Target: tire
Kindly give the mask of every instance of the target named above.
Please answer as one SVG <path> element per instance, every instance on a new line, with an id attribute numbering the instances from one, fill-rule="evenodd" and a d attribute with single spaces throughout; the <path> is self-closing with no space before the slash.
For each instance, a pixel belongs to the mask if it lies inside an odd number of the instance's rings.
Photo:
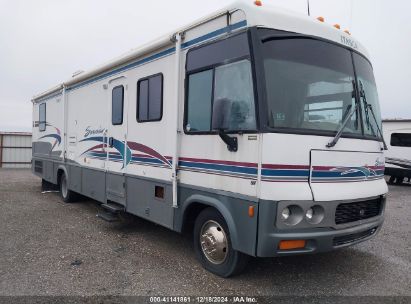
<path id="1" fill-rule="evenodd" d="M 397 175 L 395 184 L 398 185 L 402 185 L 404 180 L 404 178 L 400 176 L 398 176 Z"/>
<path id="2" fill-rule="evenodd" d="M 240 252 L 233 249 L 230 237 L 230 233 L 226 222 L 221 214 L 215 208 L 205 208 L 198 216 L 195 222 L 194 229 L 194 248 L 197 259 L 205 269 L 221 277 L 227 278 L 242 272 L 247 264 L 248 256 Z M 221 241 L 216 245 L 216 239 Z"/>
<path id="3" fill-rule="evenodd" d="M 390 176 L 388 183 L 389 184 L 391 185 L 394 184 L 395 178 L 394 176 Z"/>
<path id="4" fill-rule="evenodd" d="M 60 178 L 59 184 L 60 194 L 60 195 L 62 199 L 65 203 L 71 203 L 75 201 L 76 199 L 76 193 L 68 189 L 68 181 L 65 173 L 63 173 Z"/>

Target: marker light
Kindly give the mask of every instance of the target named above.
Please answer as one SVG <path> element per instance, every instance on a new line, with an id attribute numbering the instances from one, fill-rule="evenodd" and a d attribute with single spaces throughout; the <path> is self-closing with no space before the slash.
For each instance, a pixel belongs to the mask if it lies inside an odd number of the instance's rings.
<path id="1" fill-rule="evenodd" d="M 338 29 L 340 29 L 341 28 L 339 24 L 334 24 L 334 27 Z"/>
<path id="2" fill-rule="evenodd" d="M 344 30 L 345 33 L 349 35 L 351 35 L 351 34 L 349 30 Z"/>
<path id="3" fill-rule="evenodd" d="M 279 244 L 279 249 L 282 250 L 301 249 L 305 247 L 306 245 L 306 241 L 304 240 L 281 240 Z"/>
<path id="4" fill-rule="evenodd" d="M 254 206 L 249 206 L 248 211 L 249 218 L 250 217 L 254 217 L 255 209 L 254 211 Z"/>
<path id="5" fill-rule="evenodd" d="M 325 21 L 324 17 L 321 17 L 321 16 L 317 18 L 318 21 L 323 22 Z"/>
<path id="6" fill-rule="evenodd" d="M 289 208 L 287 207 L 288 208 L 284 208 L 282 211 L 281 216 L 283 220 L 287 220 L 289 218 L 290 214 L 291 213 Z"/>
<path id="7" fill-rule="evenodd" d="M 257 0 L 253 3 L 257 6 L 262 6 L 262 1 L 258 0 Z"/>

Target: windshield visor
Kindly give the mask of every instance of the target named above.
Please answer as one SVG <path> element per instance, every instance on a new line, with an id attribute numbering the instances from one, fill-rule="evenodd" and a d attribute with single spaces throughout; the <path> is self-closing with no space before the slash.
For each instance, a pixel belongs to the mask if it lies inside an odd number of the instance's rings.
<path id="1" fill-rule="evenodd" d="M 290 130 L 315 134 L 322 133 L 333 135 L 339 129 L 343 121 L 355 108 L 356 99 L 354 70 L 350 50 L 325 42 L 308 38 L 282 38 L 263 41 L 264 67 L 268 114 L 268 124 L 270 128 Z M 343 134 L 361 135 L 362 131 L 359 121 L 359 110 L 352 115 L 345 128 Z"/>

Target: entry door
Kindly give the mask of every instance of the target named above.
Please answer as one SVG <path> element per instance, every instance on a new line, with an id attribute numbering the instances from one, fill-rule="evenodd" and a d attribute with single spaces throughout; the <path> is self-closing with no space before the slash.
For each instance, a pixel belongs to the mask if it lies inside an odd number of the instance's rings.
<path id="1" fill-rule="evenodd" d="M 123 76 L 110 80 L 108 87 L 108 103 L 110 108 L 108 112 L 109 113 L 107 135 L 107 146 L 108 144 L 106 165 L 107 171 L 107 183 L 106 192 L 107 200 L 119 203 L 125 205 L 126 200 L 125 181 L 125 170 L 129 157 L 126 141 L 127 127 L 127 117 L 126 113 L 128 96 L 127 92 L 126 77 Z"/>

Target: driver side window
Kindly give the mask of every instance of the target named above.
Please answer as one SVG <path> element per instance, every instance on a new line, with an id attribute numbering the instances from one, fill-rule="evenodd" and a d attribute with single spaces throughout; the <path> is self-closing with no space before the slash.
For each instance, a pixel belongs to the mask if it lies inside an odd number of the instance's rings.
<path id="1" fill-rule="evenodd" d="M 188 132 L 209 132 L 214 131 L 212 128 L 212 117 L 217 104 L 221 103 L 225 103 L 224 107 L 227 111 L 225 121 L 227 131 L 237 131 L 256 130 L 256 124 L 254 95 L 250 61 L 247 59 L 223 65 L 201 72 L 190 74 L 188 77 L 188 88 L 186 130 Z"/>

